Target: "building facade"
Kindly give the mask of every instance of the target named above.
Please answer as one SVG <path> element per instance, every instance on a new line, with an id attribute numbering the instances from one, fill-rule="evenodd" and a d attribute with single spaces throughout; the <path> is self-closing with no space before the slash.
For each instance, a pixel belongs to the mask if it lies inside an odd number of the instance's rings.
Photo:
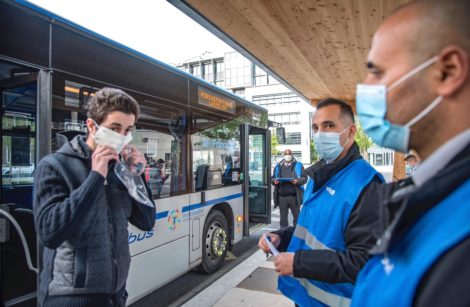
<path id="1" fill-rule="evenodd" d="M 273 154 L 273 163 L 280 160 L 283 151 L 288 148 L 292 150 L 295 158 L 305 164 L 311 164 L 310 151 L 311 115 L 315 109 L 309 103 L 280 83 L 269 74 L 237 52 L 230 52 L 218 57 L 203 57 L 185 62 L 176 66 L 178 68 L 207 81 L 230 91 L 254 103 L 264 107 L 268 110 L 270 120 L 282 124 L 286 132 L 286 144 L 276 146 L 279 154 Z"/>

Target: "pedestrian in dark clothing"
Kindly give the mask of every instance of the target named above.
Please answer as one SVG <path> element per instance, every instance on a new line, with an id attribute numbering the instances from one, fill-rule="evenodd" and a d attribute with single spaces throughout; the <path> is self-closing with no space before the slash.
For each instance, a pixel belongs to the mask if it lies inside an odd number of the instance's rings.
<path id="1" fill-rule="evenodd" d="M 161 193 L 165 182 L 168 178 L 168 176 L 164 173 L 164 169 L 165 161 L 162 159 L 158 159 L 156 162 L 156 170 L 152 178 L 152 182 L 155 183 L 156 189 L 156 198 L 160 198 Z"/>
<path id="2" fill-rule="evenodd" d="M 356 108 L 364 130 L 376 144 L 403 152 L 414 150 L 422 161 L 410 177 L 396 183 L 390 183 L 367 193 L 363 199 L 364 204 L 371 201 L 382 208 L 383 214 L 381 220 L 383 234 L 370 252 L 373 256 L 359 274 L 352 302 L 352 306 L 470 306 L 470 293 L 468 284 L 470 273 L 470 37 L 470 2 L 466 0 L 428 0 L 412 2 L 402 7 L 384 21 L 374 36 L 368 59 L 368 73 L 364 83 L 357 86 Z"/>
<path id="3" fill-rule="evenodd" d="M 307 177 L 303 165 L 294 158 L 290 149 L 286 149 L 284 152 L 284 159 L 278 163 L 274 169 L 271 181 L 274 186 L 274 206 L 275 208 L 279 206 L 280 210 L 280 227 L 283 228 L 288 226 L 288 213 L 290 208 L 293 216 L 293 224 L 296 225 L 303 197 L 303 186 L 307 181 Z"/>
<path id="4" fill-rule="evenodd" d="M 281 292 L 300 306 L 338 306 L 350 303 L 356 276 L 369 257 L 367 251 L 376 241 L 378 233 L 372 231 L 379 218 L 378 206 L 374 204 L 359 205 L 363 194 L 368 190 L 373 189 L 383 181 L 383 177 L 363 159 L 354 138 L 356 130 L 352 108 L 343 101 L 329 98 L 319 103 L 313 117 L 314 142 L 321 160 L 306 170 L 309 179 L 305 189 L 303 204 L 297 227 L 289 227 L 267 234 L 281 253 L 275 257 L 275 269 L 279 274 L 278 287 Z M 269 251 L 263 236 L 259 242 L 259 247 L 265 251 Z"/>
<path id="5" fill-rule="evenodd" d="M 38 297 L 39 306 L 125 306 L 127 294 L 125 289 L 130 263 L 130 255 L 128 241 L 128 222 L 143 230 L 151 230 L 155 222 L 155 207 L 144 205 L 133 199 L 114 171 L 120 153 L 125 161 L 130 161 L 141 170 L 145 169 L 146 161 L 144 155 L 133 146 L 128 144 L 132 138 L 131 131 L 139 115 L 139 106 L 133 98 L 120 90 L 105 88 L 95 93 L 90 100 L 87 122 L 88 136 L 79 135 L 68 141 L 55 153 L 46 157 L 40 161 L 35 176 L 34 214 L 35 224 L 39 239 L 44 246 L 43 260 Z"/>

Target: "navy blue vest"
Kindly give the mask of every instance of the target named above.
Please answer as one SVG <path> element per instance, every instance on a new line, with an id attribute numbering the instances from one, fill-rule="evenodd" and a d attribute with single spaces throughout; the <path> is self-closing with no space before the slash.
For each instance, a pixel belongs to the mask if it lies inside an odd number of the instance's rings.
<path id="1" fill-rule="evenodd" d="M 396 245 L 392 246 L 386 259 L 382 255 L 373 257 L 362 270 L 358 278 L 353 298 L 353 306 L 412 306 L 416 290 L 422 278 L 433 264 L 447 251 L 461 242 L 470 235 L 470 180 L 467 180 L 464 184 L 421 217 Z"/>
<path id="2" fill-rule="evenodd" d="M 300 250 L 327 249 L 344 252 L 346 248 L 344 240 L 344 234 L 350 214 L 363 189 L 367 186 L 376 175 L 380 177 L 382 176 L 362 158 L 353 162 L 339 172 L 317 191 L 313 193 L 314 182 L 310 177 L 305 191 L 303 205 L 295 231 L 287 251 L 292 252 Z M 333 284 L 300 278 L 283 276 L 278 278 L 278 288 L 282 293 L 301 306 L 349 305 L 354 286 L 350 283 L 339 283 Z"/>

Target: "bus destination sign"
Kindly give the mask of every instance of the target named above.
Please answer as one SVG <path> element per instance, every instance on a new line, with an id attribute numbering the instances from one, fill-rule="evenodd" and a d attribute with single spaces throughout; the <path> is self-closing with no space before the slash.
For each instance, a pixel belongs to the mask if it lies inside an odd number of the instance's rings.
<path id="1" fill-rule="evenodd" d="M 198 89 L 198 103 L 205 106 L 233 114 L 235 114 L 235 108 L 236 104 L 235 100 L 217 95 L 216 93 L 200 87 Z"/>

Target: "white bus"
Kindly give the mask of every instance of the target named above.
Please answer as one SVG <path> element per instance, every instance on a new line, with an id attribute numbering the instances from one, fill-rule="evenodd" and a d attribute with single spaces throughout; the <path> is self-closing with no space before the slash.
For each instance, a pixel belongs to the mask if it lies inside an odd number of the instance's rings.
<path id="1" fill-rule="evenodd" d="M 5 306 L 36 305 L 37 274 L 33 270 L 41 266 L 42 245 L 36 238 L 32 215 L 32 203 L 34 168 L 42 157 L 57 150 L 61 143 L 56 133 L 64 131 L 70 135 L 85 132 L 86 108 L 87 98 L 96 90 L 106 86 L 121 88 L 139 101 L 142 115 L 137 123 L 133 141 L 147 157 L 148 165 L 145 174 L 157 206 L 156 223 L 153 231 L 143 232 L 129 225 L 129 239 L 132 261 L 127 287 L 130 296 L 128 303 L 132 303 L 198 265 L 204 272 L 212 273 L 220 267 L 228 250 L 250 232 L 250 228 L 261 223 L 270 223 L 270 137 L 266 110 L 190 75 L 114 42 L 26 2 L 0 1 L 0 87 L 2 102 L 2 178 L 0 217 L 0 276 L 1 280 L 0 303 Z M 22 244 L 20 233 L 24 233 L 27 249 Z M 31 269 L 27 263 L 28 254 L 32 259 Z M 14 227 L 17 222 L 20 232 Z"/>

